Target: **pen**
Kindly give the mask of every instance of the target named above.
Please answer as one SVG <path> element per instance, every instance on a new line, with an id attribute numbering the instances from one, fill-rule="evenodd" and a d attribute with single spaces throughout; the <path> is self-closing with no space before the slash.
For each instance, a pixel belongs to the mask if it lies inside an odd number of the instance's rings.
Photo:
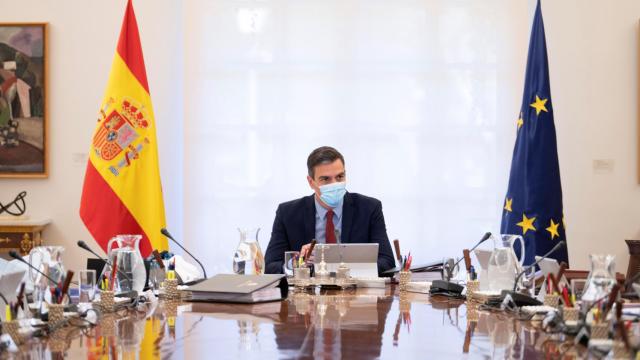
<path id="1" fill-rule="evenodd" d="M 468 249 L 464 249 L 463 251 L 463 255 L 465 263 L 465 268 L 466 266 L 467 273 L 469 273 L 471 265 L 470 253 Z"/>
<path id="2" fill-rule="evenodd" d="M 17 302 L 16 307 L 17 309 L 19 307 L 24 309 L 24 304 L 23 299 L 25 288 L 25 282 L 22 282 L 20 288 L 17 298 Z"/>
<path id="3" fill-rule="evenodd" d="M 560 265 L 560 267 L 559 271 L 556 276 L 557 281 L 560 282 L 562 281 L 562 276 L 563 278 L 564 272 L 568 269 L 568 265 L 566 262 L 562 262 Z"/>
<path id="4" fill-rule="evenodd" d="M 400 248 L 399 239 L 396 239 L 393 241 L 396 254 L 396 257 L 399 263 L 402 263 L 402 256 L 400 250 Z"/>
<path id="5" fill-rule="evenodd" d="M 566 306 L 568 307 L 572 307 L 571 301 L 570 301 L 568 293 L 568 290 L 566 286 L 564 286 L 562 290 L 562 296 L 564 300 Z"/>
<path id="6" fill-rule="evenodd" d="M 630 345 L 627 330 L 622 320 L 622 302 L 618 301 L 617 303 L 616 301 L 616 312 L 617 324 L 620 335 L 624 343 L 626 349 L 628 350 L 630 349 Z"/>
<path id="7" fill-rule="evenodd" d="M 553 287 L 553 291 L 559 295 L 561 294 L 561 292 L 558 286 L 558 282 L 556 279 L 555 275 L 550 273 L 549 275 L 548 275 L 551 280 L 551 283 Z"/>
<path id="8" fill-rule="evenodd" d="M 175 273 L 175 259 L 169 264 L 169 268 L 166 275 L 168 280 L 173 280 L 176 278 Z"/>
<path id="9" fill-rule="evenodd" d="M 63 286 L 62 286 L 60 298 L 58 299 L 58 303 L 61 304 L 64 298 L 68 291 L 69 286 L 72 278 L 74 274 L 74 272 L 70 270 L 68 270 L 65 278 Z"/>
<path id="10" fill-rule="evenodd" d="M 117 252 L 114 256 L 112 274 L 111 272 L 111 277 L 110 286 L 109 290 L 113 291 L 114 289 L 116 276 L 117 270 Z"/>
<path id="11" fill-rule="evenodd" d="M 308 244 L 310 245 L 308 250 L 304 255 L 299 258 L 299 267 L 301 267 L 311 254 L 316 244 L 316 239 L 312 239 L 310 243 Z"/>
<path id="12" fill-rule="evenodd" d="M 156 261 L 159 265 L 161 269 L 165 270 L 164 262 L 163 261 L 158 251 L 154 249 L 152 253 Z"/>
<path id="13" fill-rule="evenodd" d="M 11 309 L 9 304 L 8 303 L 5 307 L 5 317 L 6 321 L 10 321 L 12 320 L 12 316 Z"/>
<path id="14" fill-rule="evenodd" d="M 304 258 L 305 262 L 307 259 L 312 253 L 316 244 L 316 239 L 312 239 L 311 243 L 310 241 L 310 246 L 308 251 L 305 255 Z"/>

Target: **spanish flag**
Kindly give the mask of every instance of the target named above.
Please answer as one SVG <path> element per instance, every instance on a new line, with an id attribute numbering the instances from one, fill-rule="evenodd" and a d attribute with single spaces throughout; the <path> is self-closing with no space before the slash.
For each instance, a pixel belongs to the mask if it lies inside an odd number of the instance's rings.
<path id="1" fill-rule="evenodd" d="M 106 251 L 108 240 L 118 234 L 140 234 L 144 237 L 140 245 L 141 254 L 145 257 L 154 249 L 161 251 L 168 248 L 167 240 L 161 236 L 160 229 L 165 227 L 165 215 L 158 160 L 157 142 L 154 117 L 137 24 L 132 4 L 129 0 L 127 6 L 117 47 L 103 101 L 99 111 L 97 125 L 93 135 L 81 198 L 80 217 L 99 245 Z"/>

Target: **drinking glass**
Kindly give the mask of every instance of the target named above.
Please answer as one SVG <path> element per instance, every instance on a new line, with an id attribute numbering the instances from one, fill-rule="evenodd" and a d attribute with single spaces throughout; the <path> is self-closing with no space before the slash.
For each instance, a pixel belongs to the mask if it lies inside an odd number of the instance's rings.
<path id="1" fill-rule="evenodd" d="M 284 254 L 284 262 L 283 266 L 284 274 L 288 277 L 293 277 L 293 269 L 295 266 L 294 261 L 298 261 L 299 255 L 299 251 L 286 251 Z"/>
<path id="2" fill-rule="evenodd" d="M 79 302 L 89 302 L 93 301 L 95 296 L 96 280 L 96 270 L 81 270 L 79 274 L 79 280 L 80 278 L 79 287 Z"/>

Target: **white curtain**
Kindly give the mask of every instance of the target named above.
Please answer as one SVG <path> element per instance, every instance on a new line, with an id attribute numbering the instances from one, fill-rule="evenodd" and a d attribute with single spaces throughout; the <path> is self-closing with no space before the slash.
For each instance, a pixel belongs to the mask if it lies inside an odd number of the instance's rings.
<path id="1" fill-rule="evenodd" d="M 403 250 L 412 252 L 416 263 L 436 260 L 446 256 L 461 256 L 461 249 L 472 245 L 486 231 L 498 229 L 515 134 L 515 121 L 519 110 L 530 22 L 529 5 L 507 0 L 439 0 L 405 1 L 392 0 L 276 1 L 191 0 L 184 3 L 185 126 L 184 131 L 184 235 L 186 243 L 201 258 L 210 273 L 230 272 L 232 255 L 240 237 L 236 228 L 261 227 L 260 243 L 264 252 L 268 243 L 277 204 L 312 193 L 305 180 L 307 155 L 316 147 L 329 144 L 342 152 L 346 160 L 348 190 L 381 199 L 390 239 L 400 238 Z"/>

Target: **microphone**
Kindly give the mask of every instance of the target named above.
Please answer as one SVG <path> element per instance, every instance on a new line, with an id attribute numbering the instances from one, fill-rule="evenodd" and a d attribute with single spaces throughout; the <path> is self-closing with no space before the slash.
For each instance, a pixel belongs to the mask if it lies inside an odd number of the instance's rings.
<path id="1" fill-rule="evenodd" d="M 171 235 L 166 228 L 162 228 L 160 231 L 162 235 L 163 235 L 171 240 L 176 244 L 192 258 L 199 264 L 203 272 L 203 274 L 204 278 L 198 281 L 198 280 L 191 282 L 190 283 L 190 284 L 194 284 L 203 280 L 207 279 L 206 271 L 202 263 L 192 254 L 186 249 L 176 240 Z M 188 284 L 184 283 L 186 284 L 184 285 L 190 285 Z"/>
<path id="2" fill-rule="evenodd" d="M 59 282 L 55 280 L 48 275 L 41 271 L 36 267 L 32 265 L 28 262 L 22 258 L 18 252 L 14 250 L 10 250 L 9 252 L 9 256 L 13 258 L 22 262 L 32 269 L 40 274 L 49 280 L 49 281 L 57 286 Z M 75 285 L 77 285 L 77 282 L 71 282 Z"/>
<path id="3" fill-rule="evenodd" d="M 464 287 L 456 283 L 451 282 L 449 276 L 451 274 L 447 274 L 446 280 L 433 280 L 430 290 L 430 294 L 437 295 L 442 295 L 456 297 L 460 297 Z M 491 232 L 486 232 L 483 236 L 469 251 L 471 251 L 475 249 L 491 237 Z M 461 258 L 451 266 L 449 268 L 451 272 L 460 262 L 465 257 Z M 443 262 L 443 277 L 444 275 L 444 269 L 445 265 Z"/>
<path id="4" fill-rule="evenodd" d="M 490 232 L 486 232 L 477 244 L 472 247 L 472 248 L 468 250 L 470 252 L 474 250 L 480 245 L 491 237 L 492 233 Z M 453 265 L 453 268 L 459 264 L 461 260 L 465 259 L 463 258 L 465 257 L 461 258 Z"/>
<path id="5" fill-rule="evenodd" d="M 122 271 L 119 267 L 115 267 L 108 259 L 102 257 L 91 249 L 83 240 L 79 240 L 77 243 L 78 246 L 83 249 L 91 253 L 110 266 L 111 266 L 112 269 L 115 268 L 117 272 L 126 278 L 131 284 L 133 287 L 133 279 L 126 273 Z"/>
<path id="6" fill-rule="evenodd" d="M 501 298 L 505 298 L 508 294 L 512 299 L 517 306 L 530 305 L 541 305 L 542 303 L 538 300 L 528 295 L 516 292 L 518 282 L 523 275 L 530 269 L 534 267 L 543 260 L 547 258 L 552 254 L 566 245 L 566 241 L 560 241 L 550 250 L 536 261 L 527 267 L 516 276 L 513 288 L 511 291 L 507 290 L 503 290 L 501 294 Z"/>
<path id="7" fill-rule="evenodd" d="M 565 246 L 567 242 L 563 241 L 561 241 L 558 243 L 549 251 L 532 264 L 528 266 L 527 267 L 527 268 L 518 274 L 515 280 L 513 291 L 516 291 L 517 286 L 518 282 L 522 275 L 524 275 L 527 270 L 535 266 L 543 260 L 547 258 L 556 251 Z M 560 280 L 559 278 L 558 281 Z"/>

